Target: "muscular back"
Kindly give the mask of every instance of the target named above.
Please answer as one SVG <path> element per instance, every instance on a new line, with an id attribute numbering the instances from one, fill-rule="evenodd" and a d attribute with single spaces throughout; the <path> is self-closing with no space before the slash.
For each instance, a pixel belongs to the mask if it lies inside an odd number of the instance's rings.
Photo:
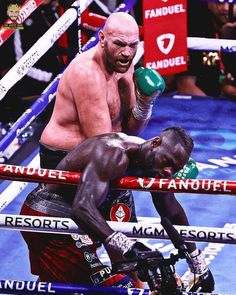
<path id="1" fill-rule="evenodd" d="M 67 68 L 62 77 L 58 88 L 54 110 L 52 116 L 41 137 L 41 142 L 52 147 L 65 150 L 71 150 L 81 142 L 87 138 L 96 135 L 113 131 L 121 131 L 128 120 L 129 113 L 135 102 L 134 87 L 132 82 L 133 66 L 125 74 L 115 73 L 109 75 L 105 70 L 99 55 L 99 49 L 96 47 L 76 57 Z"/>
<path id="2" fill-rule="evenodd" d="M 129 160 L 126 152 L 131 149 L 137 149 L 137 145 L 144 141 L 137 137 L 128 136 L 123 133 L 107 133 L 97 136 L 91 137 L 81 143 L 74 149 L 58 164 L 57 169 L 69 171 L 83 171 L 83 177 L 87 177 L 93 183 L 95 177 L 100 179 L 97 181 L 108 181 L 123 175 L 128 166 Z M 66 191 L 67 189 L 71 190 L 71 187 L 61 186 L 59 185 L 47 184 L 48 191 L 60 193 Z M 72 189 L 77 190 L 74 186 Z"/>

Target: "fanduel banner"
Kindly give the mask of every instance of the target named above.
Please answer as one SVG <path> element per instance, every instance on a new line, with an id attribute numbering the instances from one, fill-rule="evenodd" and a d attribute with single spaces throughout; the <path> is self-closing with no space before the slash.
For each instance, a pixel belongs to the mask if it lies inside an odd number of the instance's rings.
<path id="1" fill-rule="evenodd" d="M 143 13 L 144 35 L 144 66 L 154 68 L 163 75 L 171 74 L 181 72 L 187 70 L 187 7 L 186 0 L 143 0 Z"/>

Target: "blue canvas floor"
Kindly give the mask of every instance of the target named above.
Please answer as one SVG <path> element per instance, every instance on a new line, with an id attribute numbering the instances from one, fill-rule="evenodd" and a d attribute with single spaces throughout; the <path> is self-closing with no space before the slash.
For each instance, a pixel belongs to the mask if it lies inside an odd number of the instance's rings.
<path id="1" fill-rule="evenodd" d="M 152 118 L 148 126 L 141 136 L 145 138 L 149 138 L 159 134 L 162 129 L 174 125 L 179 125 L 186 129 L 192 136 L 195 142 L 195 147 L 192 156 L 200 165 L 200 172 L 198 178 L 236 180 L 236 102 L 223 99 L 202 98 L 186 99 L 174 99 L 169 97 L 165 97 L 157 100 Z M 236 196 L 224 195 L 180 194 L 176 194 L 177 198 L 185 209 L 191 225 L 198 226 L 223 227 L 236 225 Z M 30 273 L 26 246 L 18 231 L 12 231 L 0 230 L 0 254 L 1 260 L 0 279 L 31 280 L 36 280 Z M 206 251 L 206 258 L 214 275 L 216 283 L 216 291 L 224 294 L 229 293 L 236 293 L 236 283 L 235 279 L 236 267 L 236 245 L 230 245 L 207 243 L 198 243 L 199 248 Z M 135 192 L 135 198 L 138 216 L 157 217 L 154 207 L 146 200 L 150 198 L 149 193 Z M 34 184 L 29 184 L 9 206 L 4 209 L 1 213 L 18 214 L 23 201 L 29 191 L 33 189 Z M 159 240 L 148 241 L 163 252 L 164 256 L 168 256 L 173 247 L 169 241 Z M 186 262 L 182 261 L 177 264 L 177 271 L 182 276 L 187 270 Z M 1 192 L 6 185 L 5 181 L 0 187 Z M 21 165 L 27 165 L 29 158 Z"/>

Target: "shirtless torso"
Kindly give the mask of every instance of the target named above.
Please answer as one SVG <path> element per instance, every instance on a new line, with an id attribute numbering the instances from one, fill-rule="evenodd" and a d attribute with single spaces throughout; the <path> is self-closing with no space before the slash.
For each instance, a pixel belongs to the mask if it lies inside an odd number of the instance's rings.
<path id="1" fill-rule="evenodd" d="M 104 32 L 100 32 L 100 39 L 98 44 L 93 48 L 75 57 L 63 74 L 58 88 L 54 110 L 51 119 L 42 134 L 41 143 L 54 148 L 68 151 L 72 149 L 85 139 L 95 135 L 115 131 L 123 131 L 135 135 L 139 133 L 146 125 L 149 120 L 139 121 L 134 118 L 131 111 L 136 101 L 135 90 L 133 79 L 134 66 L 132 62 L 137 49 L 138 39 L 138 29 L 136 24 L 130 25 L 130 16 L 128 20 L 129 25 L 110 32 L 110 27 L 116 25 L 114 21 L 105 28 Z"/>
<path id="2" fill-rule="evenodd" d="M 118 131 L 122 130 L 122 123 L 127 119 L 135 101 L 134 88 L 132 81 L 133 66 L 125 74 L 115 73 L 109 76 L 104 74 L 96 58 L 95 48 L 83 55 L 76 57 L 69 66 L 62 77 L 58 90 L 54 110 L 50 121 L 43 133 L 41 138 L 41 142 L 50 146 L 65 150 L 70 150 L 86 138 L 98 134 L 104 133 L 110 131 Z M 75 95 L 77 91 L 80 95 Z"/>

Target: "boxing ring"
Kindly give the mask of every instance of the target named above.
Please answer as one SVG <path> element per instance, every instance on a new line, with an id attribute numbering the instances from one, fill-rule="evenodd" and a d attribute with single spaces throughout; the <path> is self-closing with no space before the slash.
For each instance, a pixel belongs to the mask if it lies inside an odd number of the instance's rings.
<path id="1" fill-rule="evenodd" d="M 200 191 L 202 181 L 195 181 L 193 185 L 182 182 L 182 192 L 175 195 L 186 211 L 193 232 L 188 236 L 187 227 L 178 227 L 178 230 L 184 232 L 186 240 L 198 241 L 198 247 L 205 251 L 206 259 L 214 275 L 216 283 L 216 292 L 227 293 L 236 290 L 236 283 L 234 278 L 236 253 L 235 247 L 236 235 L 236 222 L 234 205 L 235 201 L 236 142 L 235 138 L 236 122 L 236 109 L 235 102 L 225 98 L 178 96 L 164 96 L 157 100 L 151 120 L 148 126 L 141 135 L 144 138 L 150 138 L 157 134 L 164 128 L 171 125 L 179 125 L 189 131 L 195 142 L 195 146 L 192 156 L 197 162 L 200 171 L 198 179 L 204 180 L 208 179 L 220 181 L 205 183 L 204 189 Z M 0 183 L 1 198 L 0 203 L 0 249 L 2 266 L 0 270 L 0 294 L 3 287 L 10 295 L 13 288 L 18 289 L 17 294 L 24 294 L 26 288 L 43 292 L 68 294 L 74 289 L 66 289 L 65 285 L 40 283 L 32 282 L 37 279 L 30 274 L 30 270 L 26 246 L 18 230 L 25 230 L 21 221 L 19 228 L 16 225 L 17 215 L 26 196 L 36 185 L 33 180 L 40 181 L 40 176 L 47 175 L 43 180 L 50 179 L 47 173 L 42 171 L 38 172 L 34 169 L 25 171 L 17 167 L 0 165 L 0 178 L 21 180 L 21 182 L 12 182 L 5 180 Z M 148 231 L 141 232 L 137 226 L 137 237 L 141 237 L 162 252 L 164 256 L 168 256 L 174 247 L 162 231 L 148 192 L 143 192 L 152 189 L 151 179 L 144 181 L 139 179 L 138 186 L 133 186 L 136 205 L 137 216 L 146 216 L 139 219 L 143 227 L 148 227 Z M 60 78 L 60 74 L 47 88 L 30 109 L 30 111 L 26 111 L 5 136 L 0 139 L 0 154 L 4 152 L 18 134 L 24 130 L 41 112 L 55 96 L 55 92 Z M 20 166 L 38 166 L 38 148 L 20 163 Z M 142 292 L 136 291 L 115 290 L 108 287 L 105 294 L 148 294 L 148 289 Z M 187 265 L 183 260 L 176 265 L 177 272 L 184 278 L 186 277 Z M 121 224 L 118 229 L 133 237 L 134 230 Z M 83 289 L 79 291 L 88 294 L 98 294 L 96 287 Z M 99 252 L 102 262 L 107 263 L 108 259 L 102 248 Z M 96 42 L 95 36 L 83 50 L 87 49 Z M 0 95 L 4 96 L 3 81 L 0 81 Z M 72 224 L 68 227 L 72 232 L 76 232 L 76 227 Z M 162 189 L 168 189 L 168 184 L 162 182 Z M 4 280 L 20 280 L 22 283 L 10 282 Z M 171 189 L 180 189 L 177 185 L 172 184 Z M 130 186 L 132 182 L 128 181 L 124 187 Z M 35 231 L 37 227 L 32 226 L 29 230 Z M 68 180 L 64 174 L 60 178 Z M 113 185 L 119 187 L 121 181 Z M 160 188 L 160 183 L 157 183 L 156 189 Z M 148 197 L 151 202 L 144 202 Z M 162 232 L 161 236 L 153 234 Z M 40 232 L 40 225 L 36 230 Z M 73 14 L 75 19 L 77 14 Z"/>

